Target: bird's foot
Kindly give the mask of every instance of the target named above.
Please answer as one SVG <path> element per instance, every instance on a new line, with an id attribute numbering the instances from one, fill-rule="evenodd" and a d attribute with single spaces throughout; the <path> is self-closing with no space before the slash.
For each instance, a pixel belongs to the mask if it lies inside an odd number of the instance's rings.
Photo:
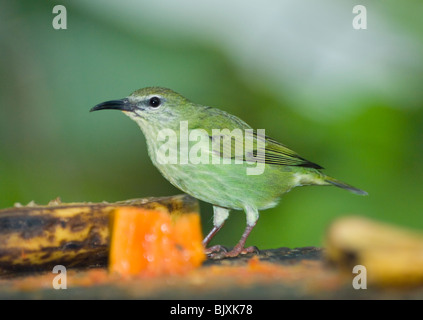
<path id="1" fill-rule="evenodd" d="M 227 248 L 221 245 L 215 245 L 205 249 L 205 253 L 208 255 L 213 253 L 224 252 L 228 252 Z"/>
<path id="2" fill-rule="evenodd" d="M 212 257 L 214 254 L 225 253 L 229 251 L 224 247 L 225 246 L 220 245 L 215 245 L 205 249 L 205 252 L 208 257 Z"/>
<path id="3" fill-rule="evenodd" d="M 246 247 L 247 248 L 235 246 L 231 251 L 227 252 L 226 253 L 225 257 L 235 257 L 241 254 L 243 255 L 245 254 L 252 253 L 259 254 L 259 250 L 258 248 L 254 246 Z"/>
<path id="4" fill-rule="evenodd" d="M 239 246 L 235 246 L 232 250 L 228 251 L 227 250 L 227 249 L 222 246 L 218 245 L 206 249 L 206 253 L 209 258 L 214 259 L 220 259 L 224 258 L 237 257 L 237 256 L 251 253 L 259 254 L 259 250 L 258 248 L 254 246 L 246 247 L 246 248 Z M 214 249 L 211 251 L 207 251 L 211 249 Z"/>

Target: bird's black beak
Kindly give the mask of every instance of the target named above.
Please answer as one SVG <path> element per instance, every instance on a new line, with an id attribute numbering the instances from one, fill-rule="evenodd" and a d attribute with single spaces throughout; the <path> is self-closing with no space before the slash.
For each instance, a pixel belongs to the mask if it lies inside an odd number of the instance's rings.
<path id="1" fill-rule="evenodd" d="M 108 109 L 124 111 L 133 111 L 135 107 L 135 105 L 131 104 L 127 98 L 123 98 L 125 99 L 107 101 L 99 104 L 93 107 L 90 111 L 90 112 L 95 111 Z"/>

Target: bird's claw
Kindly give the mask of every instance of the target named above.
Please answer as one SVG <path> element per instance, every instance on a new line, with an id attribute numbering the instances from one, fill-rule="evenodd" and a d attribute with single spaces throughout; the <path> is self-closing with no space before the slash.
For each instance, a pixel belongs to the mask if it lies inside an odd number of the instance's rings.
<path id="1" fill-rule="evenodd" d="M 218 245 L 214 246 L 206 249 L 206 253 L 208 257 L 209 258 L 214 259 L 218 259 L 234 257 L 251 253 L 259 254 L 259 250 L 258 248 L 254 246 L 246 247 L 247 248 L 239 247 L 235 246 L 232 250 L 228 251 L 225 247 Z"/>
<path id="2" fill-rule="evenodd" d="M 215 245 L 205 249 L 205 252 L 208 257 L 213 257 L 215 254 L 224 253 L 228 252 L 227 248 L 221 245 Z"/>
<path id="3" fill-rule="evenodd" d="M 246 254 L 251 253 L 258 254 L 256 255 L 260 254 L 260 250 L 255 246 L 249 246 L 251 247 L 244 248 L 241 252 L 241 254 Z"/>
<path id="4" fill-rule="evenodd" d="M 235 257 L 241 254 L 242 255 L 248 254 L 251 253 L 259 254 L 259 250 L 258 248 L 254 246 L 247 247 L 245 248 L 235 246 L 234 249 L 226 253 L 226 257 Z"/>

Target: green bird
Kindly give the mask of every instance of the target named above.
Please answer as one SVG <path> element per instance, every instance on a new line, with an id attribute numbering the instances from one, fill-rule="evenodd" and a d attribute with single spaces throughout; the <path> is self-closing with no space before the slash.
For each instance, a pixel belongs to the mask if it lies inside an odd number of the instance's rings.
<path id="1" fill-rule="evenodd" d="M 328 176 L 321 172 L 322 167 L 305 159 L 284 145 L 264 134 L 263 130 L 255 130 L 239 118 L 222 110 L 194 103 L 170 89 L 158 87 L 147 87 L 134 92 L 126 98 L 104 102 L 93 107 L 90 111 L 109 109 L 122 111 L 139 125 L 146 139 L 149 155 L 153 163 L 168 181 L 187 194 L 213 205 L 213 228 L 203 241 L 206 252 L 210 257 L 233 257 L 238 255 L 257 251 L 256 247 L 245 247 L 246 240 L 259 219 L 259 211 L 276 206 L 283 194 L 298 186 L 311 185 L 333 185 L 360 195 L 367 195 L 365 191 L 356 188 Z M 246 228 L 240 240 L 232 250 L 228 251 L 223 247 L 218 245 L 206 248 L 216 233 L 222 228 L 232 209 L 246 211 Z"/>

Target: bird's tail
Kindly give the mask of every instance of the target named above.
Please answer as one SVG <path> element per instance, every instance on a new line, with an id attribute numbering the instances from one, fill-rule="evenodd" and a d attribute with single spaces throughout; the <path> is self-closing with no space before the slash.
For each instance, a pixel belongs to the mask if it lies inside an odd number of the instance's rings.
<path id="1" fill-rule="evenodd" d="M 335 186 L 349 191 L 356 194 L 361 195 L 368 195 L 368 193 L 366 191 L 359 189 L 340 181 L 328 176 L 324 176 L 324 181 L 330 184 Z"/>

